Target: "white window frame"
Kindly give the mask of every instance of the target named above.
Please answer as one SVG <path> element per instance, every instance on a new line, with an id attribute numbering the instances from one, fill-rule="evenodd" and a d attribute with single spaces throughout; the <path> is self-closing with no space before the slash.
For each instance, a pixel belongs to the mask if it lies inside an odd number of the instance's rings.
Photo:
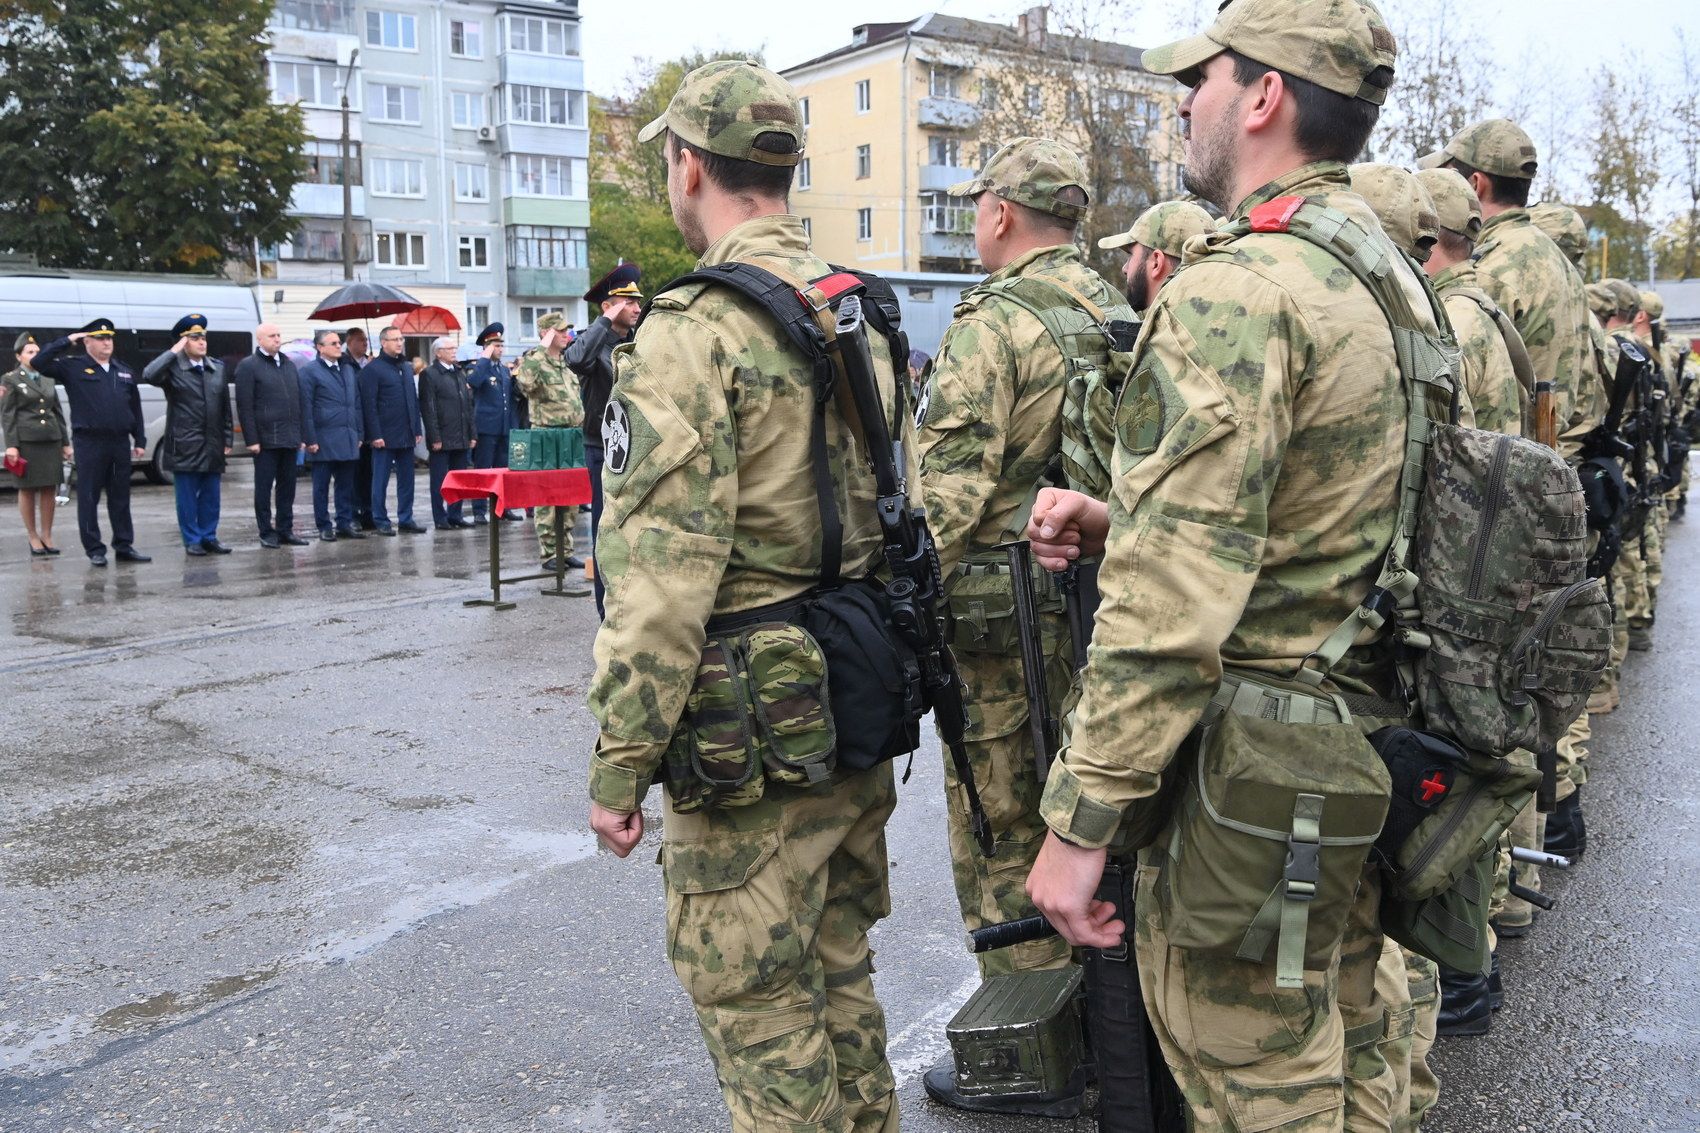
<path id="1" fill-rule="evenodd" d="M 482 59 L 484 55 L 482 44 L 482 20 L 452 19 L 449 22 L 449 54 L 454 58 Z M 454 45 L 458 25 L 462 50 L 456 51 Z"/>
<path id="2" fill-rule="evenodd" d="M 800 112 L 801 116 L 801 124 L 806 129 L 810 124 L 810 98 L 805 96 L 799 99 Z"/>
<path id="3" fill-rule="evenodd" d="M 376 268 L 418 271 L 428 269 L 428 243 L 425 233 L 402 230 L 380 230 L 373 233 L 374 245 L 372 265 Z M 395 254 L 399 249 L 407 253 L 404 259 L 398 261 Z M 418 255 L 417 261 L 412 257 L 415 250 Z"/>
<path id="4" fill-rule="evenodd" d="M 368 156 L 369 168 L 366 175 L 366 188 L 373 196 L 399 198 L 422 199 L 426 196 L 423 161 L 396 157 Z M 400 188 L 395 187 L 399 176 Z"/>
<path id="5" fill-rule="evenodd" d="M 812 218 L 806 217 L 799 218 L 805 235 L 812 240 Z"/>
<path id="6" fill-rule="evenodd" d="M 872 242 L 872 208 L 860 208 L 856 210 L 857 222 L 857 242 L 862 243 Z"/>
<path id="7" fill-rule="evenodd" d="M 589 122 L 586 91 L 569 88 L 514 83 L 507 86 L 508 92 L 505 108 L 508 122 L 555 128 L 585 128 Z M 522 107 L 529 113 L 534 110 L 540 112 L 543 117 L 532 117 L 519 114 Z M 554 120 L 558 102 L 560 121 Z"/>
<path id="8" fill-rule="evenodd" d="M 537 319 L 550 312 L 565 314 L 564 306 L 557 305 L 546 305 L 542 306 L 520 305 L 518 309 L 519 313 L 519 341 L 532 341 L 538 338 L 536 327 Z"/>
<path id="9" fill-rule="evenodd" d="M 417 17 L 412 14 L 375 8 L 367 10 L 363 39 L 366 46 L 382 49 L 418 53 Z M 374 20 L 377 21 L 377 38 L 373 38 Z M 395 42 L 389 42 L 389 34 L 394 30 Z M 394 23 L 393 28 L 388 23 L 393 17 Z"/>
<path id="10" fill-rule="evenodd" d="M 856 81 L 855 88 L 856 114 L 865 114 L 871 112 L 871 80 L 864 79 Z"/>
<path id="11" fill-rule="evenodd" d="M 808 191 L 811 187 L 811 160 L 806 157 L 801 159 L 797 168 L 797 174 L 795 188 L 799 191 Z"/>
<path id="12" fill-rule="evenodd" d="M 588 229 L 574 226 L 542 225 L 510 225 L 507 230 L 508 267 L 512 268 L 575 269 L 588 267 Z"/>
<path id="13" fill-rule="evenodd" d="M 929 66 L 929 97 L 956 99 L 960 98 L 960 86 L 962 75 L 961 69 L 933 64 Z"/>
<path id="14" fill-rule="evenodd" d="M 491 270 L 490 237 L 486 234 L 467 234 L 457 237 L 457 264 L 460 270 L 487 272 Z M 481 252 L 483 263 L 478 263 Z M 469 258 L 474 262 L 467 262 Z"/>
<path id="15" fill-rule="evenodd" d="M 574 57 L 580 54 L 581 46 L 578 24 L 567 21 L 534 16 L 508 15 L 504 40 L 510 52 L 555 57 Z M 551 32 L 559 32 L 560 50 L 551 50 Z M 537 33 L 534 42 L 540 46 L 533 46 L 533 32 Z M 525 42 L 516 45 L 516 36 Z"/>
<path id="16" fill-rule="evenodd" d="M 960 167 L 961 159 L 961 140 L 955 136 L 934 134 L 927 137 L 928 165 L 951 167 Z M 944 150 L 943 156 L 952 160 L 936 160 L 940 155 L 934 147 L 942 146 Z"/>
<path id="17" fill-rule="evenodd" d="M 584 199 L 588 191 L 588 164 L 586 159 L 537 154 L 514 153 L 508 155 L 506 173 L 509 196 L 557 199 Z M 530 192 L 523 189 L 523 176 L 535 168 L 539 184 L 548 187 L 552 165 L 558 171 L 564 192 Z"/>
<path id="18" fill-rule="evenodd" d="M 456 161 L 454 168 L 454 198 L 457 202 L 470 203 L 487 203 L 490 198 L 489 166 L 483 163 L 463 162 Z"/>
<path id="19" fill-rule="evenodd" d="M 855 179 L 867 179 L 871 177 L 871 144 L 865 144 L 857 147 L 855 153 Z"/>
<path id="20" fill-rule="evenodd" d="M 302 106 L 337 110 L 340 106 L 337 68 L 330 64 L 297 60 L 272 60 L 268 75 L 272 101 L 276 103 L 294 102 Z M 279 74 L 283 68 L 289 68 L 292 79 L 291 86 L 298 92 L 300 88 L 299 79 L 301 70 L 305 69 L 313 75 L 314 95 L 312 99 L 280 96 Z M 358 90 L 354 90 L 350 109 L 358 109 Z"/>
<path id="21" fill-rule="evenodd" d="M 1029 114 L 1039 114 L 1043 112 L 1043 92 L 1041 86 L 1037 84 L 1026 84 L 1024 96 L 1024 103 Z"/>
<path id="22" fill-rule="evenodd" d="M 452 129 L 475 130 L 491 125 L 487 96 L 483 92 L 451 90 L 450 95 L 450 123 Z M 476 109 L 476 121 L 465 119 L 459 114 L 462 107 L 470 111 Z"/>
<path id="23" fill-rule="evenodd" d="M 421 108 L 421 92 L 419 87 L 390 83 L 374 82 L 368 82 L 368 95 L 370 106 L 368 117 L 370 121 L 389 124 L 422 125 Z M 413 117 L 389 117 L 388 97 L 390 91 L 399 92 L 401 114 L 405 115 L 408 110 L 408 97 L 411 93 Z"/>
<path id="24" fill-rule="evenodd" d="M 470 304 L 465 307 L 466 316 L 465 327 L 467 333 L 474 334 L 490 323 L 490 306 L 486 304 Z"/>

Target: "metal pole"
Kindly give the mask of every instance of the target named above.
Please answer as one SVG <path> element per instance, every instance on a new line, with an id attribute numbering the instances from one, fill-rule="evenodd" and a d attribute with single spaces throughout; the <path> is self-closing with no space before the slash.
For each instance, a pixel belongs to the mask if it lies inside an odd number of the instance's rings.
<path id="1" fill-rule="evenodd" d="M 354 280 L 354 235 L 350 165 L 351 154 L 349 89 L 352 82 L 352 73 L 360 51 L 356 48 L 352 50 L 345 72 L 340 101 L 341 123 L 340 152 L 340 176 L 342 188 L 342 252 L 344 281 Z"/>

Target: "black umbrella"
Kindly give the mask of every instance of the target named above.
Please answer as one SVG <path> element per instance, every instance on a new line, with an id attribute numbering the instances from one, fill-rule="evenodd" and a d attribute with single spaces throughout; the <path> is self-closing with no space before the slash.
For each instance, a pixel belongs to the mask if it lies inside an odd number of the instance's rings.
<path id="1" fill-rule="evenodd" d="M 421 302 L 399 288 L 367 281 L 358 281 L 342 287 L 325 298 L 309 316 L 310 320 L 339 322 L 351 319 L 369 319 L 411 311 L 424 306 Z"/>

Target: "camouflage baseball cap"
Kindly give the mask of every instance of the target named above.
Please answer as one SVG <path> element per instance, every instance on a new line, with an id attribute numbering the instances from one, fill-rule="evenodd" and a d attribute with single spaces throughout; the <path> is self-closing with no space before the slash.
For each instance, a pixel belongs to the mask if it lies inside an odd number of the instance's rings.
<path id="1" fill-rule="evenodd" d="M 1397 55 L 1396 40 L 1378 9 L 1363 0 L 1226 0 L 1213 24 L 1203 34 L 1143 52 L 1142 65 L 1150 73 L 1172 75 L 1188 87 L 1197 84 L 1201 65 L 1229 48 L 1252 60 L 1340 94 L 1381 105 L 1385 101 Z M 1384 66 L 1390 73 L 1375 73 Z"/>
<path id="2" fill-rule="evenodd" d="M 792 86 L 779 75 L 751 61 L 721 60 L 701 66 L 686 76 L 664 112 L 638 132 L 639 143 L 649 142 L 669 129 L 681 139 L 708 152 L 730 158 L 775 166 L 796 166 L 801 159 L 805 141 L 799 102 Z M 775 153 L 756 147 L 758 136 L 768 133 L 785 134 L 792 142 L 791 152 Z"/>
<path id="3" fill-rule="evenodd" d="M 1441 227 L 1457 233 L 1473 241 L 1479 238 L 1483 221 L 1479 198 L 1467 180 L 1453 169 L 1426 169 L 1418 172 L 1415 177 L 1429 195 Z"/>
<path id="4" fill-rule="evenodd" d="M 1608 288 L 1601 283 L 1587 283 L 1584 288 L 1588 307 L 1595 317 L 1603 321 L 1614 313 L 1615 303 Z"/>
<path id="5" fill-rule="evenodd" d="M 536 321 L 536 328 L 539 333 L 551 330 L 564 329 L 567 325 L 567 318 L 562 312 L 550 311 L 538 317 Z"/>
<path id="6" fill-rule="evenodd" d="M 1548 202 L 1533 206 L 1529 211 L 1532 222 L 1554 242 L 1571 262 L 1580 267 L 1588 247 L 1586 223 L 1577 211 L 1561 204 Z"/>
<path id="7" fill-rule="evenodd" d="M 1612 311 L 1626 317 L 1631 316 L 1641 309 L 1641 294 L 1634 286 L 1623 280 L 1609 277 L 1599 282 L 1610 302 Z"/>
<path id="8" fill-rule="evenodd" d="M 1427 191 L 1412 173 L 1400 167 L 1375 163 L 1360 163 L 1349 168 L 1352 190 L 1364 199 L 1380 221 L 1384 230 L 1397 246 L 1419 262 L 1427 262 L 1439 233 L 1439 220 L 1433 203 Z"/>
<path id="9" fill-rule="evenodd" d="M 1082 221 L 1088 213 L 1087 205 L 1057 199 L 1061 190 L 1071 186 L 1079 188 L 1089 201 L 1087 165 L 1084 158 L 1074 148 L 1055 140 L 1030 137 L 1019 137 L 1004 145 L 984 165 L 976 177 L 951 186 L 947 191 L 951 196 L 970 197 L 989 191 L 1002 198 L 1074 222 Z"/>
<path id="10" fill-rule="evenodd" d="M 1663 323 L 1665 306 L 1661 296 L 1656 291 L 1644 290 L 1639 292 L 1640 309 L 1647 314 L 1650 322 L 1655 323 Z"/>
<path id="11" fill-rule="evenodd" d="M 1178 259 L 1185 242 L 1195 235 L 1215 230 L 1216 222 L 1206 210 L 1194 203 L 1183 201 L 1169 201 L 1152 206 L 1139 216 L 1128 231 L 1100 239 L 1097 247 L 1106 250 L 1139 245 L 1161 251 Z"/>
<path id="12" fill-rule="evenodd" d="M 1538 169 L 1536 146 L 1528 134 L 1508 119 L 1487 119 L 1463 128 L 1442 150 L 1420 157 L 1418 164 L 1421 169 L 1438 168 L 1453 158 L 1474 169 L 1490 175 L 1532 180 Z"/>

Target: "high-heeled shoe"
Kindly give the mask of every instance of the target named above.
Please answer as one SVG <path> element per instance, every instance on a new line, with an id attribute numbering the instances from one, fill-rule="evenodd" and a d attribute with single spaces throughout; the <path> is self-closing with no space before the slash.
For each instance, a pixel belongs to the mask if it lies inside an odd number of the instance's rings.
<path id="1" fill-rule="evenodd" d="M 30 553 L 32 557 L 43 557 L 49 554 L 48 550 L 44 547 L 38 548 L 32 544 L 30 548 Z"/>
<path id="2" fill-rule="evenodd" d="M 57 556 L 61 554 L 61 550 L 58 548 L 44 543 L 44 547 L 43 550 L 46 555 L 53 556 Z"/>

